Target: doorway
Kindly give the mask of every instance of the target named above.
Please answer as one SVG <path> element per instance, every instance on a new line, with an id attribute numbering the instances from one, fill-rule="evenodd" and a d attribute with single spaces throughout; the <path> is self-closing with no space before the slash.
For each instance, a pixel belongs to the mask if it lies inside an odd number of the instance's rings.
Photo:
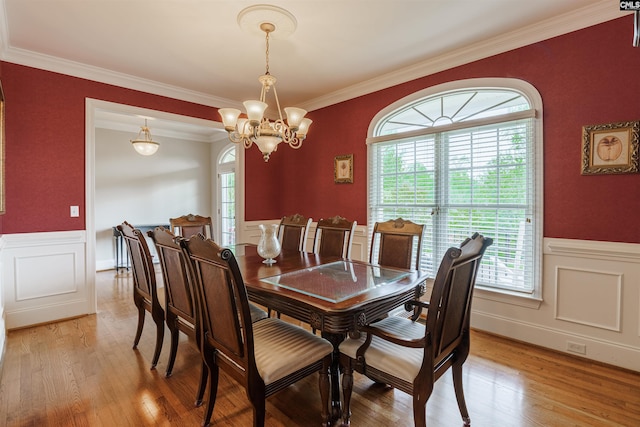
<path id="1" fill-rule="evenodd" d="M 226 136 L 221 123 L 179 115 L 87 98 L 85 102 L 86 107 L 85 126 L 85 172 L 86 215 L 85 220 L 86 243 L 85 248 L 85 277 L 87 289 L 87 313 L 96 313 L 97 305 L 95 284 L 96 264 L 96 251 L 98 232 L 104 234 L 103 226 L 98 230 L 96 224 L 96 130 L 104 127 L 102 120 L 111 119 L 117 116 L 118 121 L 123 120 L 125 125 L 129 122 L 133 124 L 132 130 L 127 128 L 126 133 L 131 132 L 131 138 L 135 137 L 140 127 L 141 117 L 152 117 L 156 119 L 153 126 L 158 130 L 163 122 L 165 126 L 171 125 L 175 133 L 182 135 L 191 132 L 200 132 L 207 137 L 209 143 L 216 143 L 223 147 Z M 164 170 L 160 161 L 152 156 L 147 159 L 156 167 Z M 206 209 L 212 213 L 218 208 L 214 206 L 215 201 L 210 199 Z M 210 165 L 215 165 L 218 157 L 217 152 L 211 155 Z M 243 190 L 237 187 L 236 194 L 244 198 Z M 162 140 L 155 132 L 153 140 L 159 140 L 162 149 Z M 118 196 L 113 194 L 114 204 L 118 204 Z M 209 172 L 207 181 L 211 182 Z M 208 194 L 212 195 L 211 187 Z M 239 210 L 236 203 L 235 210 Z"/>

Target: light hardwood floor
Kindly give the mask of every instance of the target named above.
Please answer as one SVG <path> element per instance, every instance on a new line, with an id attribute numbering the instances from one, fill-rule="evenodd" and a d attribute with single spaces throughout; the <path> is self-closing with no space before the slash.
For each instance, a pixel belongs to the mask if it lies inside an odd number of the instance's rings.
<path id="1" fill-rule="evenodd" d="M 199 355 L 186 337 L 182 337 L 172 378 L 164 377 L 168 352 L 168 330 L 157 371 L 148 369 L 156 335 L 149 315 L 138 351 L 131 348 L 137 317 L 132 300 L 131 278 L 129 274 L 114 275 L 114 271 L 98 273 L 98 314 L 90 316 L 9 332 L 0 386 L 0 426 L 199 426 L 204 409 L 193 406 L 198 377 Z M 473 427 L 561 426 L 640 426 L 640 374 L 610 367 L 475 331 L 472 335 L 472 353 L 465 366 L 464 381 L 465 393 Z M 352 426 L 412 426 L 411 398 L 402 392 L 375 384 L 356 373 L 352 403 Z M 320 404 L 316 377 L 311 377 L 267 399 L 267 426 L 320 426 Z M 214 426 L 252 426 L 252 412 L 242 389 L 222 375 L 212 421 Z M 427 407 L 428 425 L 432 427 L 462 426 L 449 373 L 437 383 Z"/>

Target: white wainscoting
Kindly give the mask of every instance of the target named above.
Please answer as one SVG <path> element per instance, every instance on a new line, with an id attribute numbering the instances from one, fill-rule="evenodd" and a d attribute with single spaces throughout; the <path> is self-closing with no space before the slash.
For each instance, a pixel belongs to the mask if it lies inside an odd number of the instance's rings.
<path id="1" fill-rule="evenodd" d="M 640 371 L 640 245 L 636 244 L 545 238 L 544 245 L 542 283 L 542 301 L 534 304 L 523 303 L 512 298 L 494 298 L 479 292 L 474 299 L 472 322 L 473 327 L 574 355 L 633 370 Z"/>
<path id="2" fill-rule="evenodd" d="M 477 291 L 473 304 L 472 327 L 486 331 L 586 358 L 633 370 L 640 371 L 640 244 L 633 244 L 545 238 L 544 243 L 542 282 L 542 300 L 528 300 L 511 296 Z M 93 272 L 87 273 L 86 235 L 84 231 L 3 235 L 0 241 L 0 331 L 91 313 L 95 311 L 95 294 Z M 352 259 L 363 260 L 368 259 L 368 239 L 366 226 L 359 225 L 356 230 L 352 251 Z M 241 225 L 238 242 L 258 243 L 260 235 L 258 224 L 279 222 L 271 220 L 249 222 Z M 311 250 L 315 228 L 313 223 L 305 250 Z M 5 340 L 3 335 L 0 340 L 0 352 Z"/>
<path id="3" fill-rule="evenodd" d="M 2 375 L 2 370 L 5 352 L 6 338 L 6 324 L 4 291 L 3 269 L 2 259 L 0 256 L 0 378 Z M 0 239 L 0 254 L 2 253 L 2 249 L 4 244 L 4 240 Z"/>
<path id="4" fill-rule="evenodd" d="M 33 233 L 6 235 L 2 237 L 3 245 L 1 254 L 3 299 L 6 329 L 18 328 L 91 313 L 93 290 L 89 289 L 88 283 L 94 283 L 86 280 L 86 267 L 85 253 L 86 233 L 82 231 L 71 231 L 67 232 Z"/>

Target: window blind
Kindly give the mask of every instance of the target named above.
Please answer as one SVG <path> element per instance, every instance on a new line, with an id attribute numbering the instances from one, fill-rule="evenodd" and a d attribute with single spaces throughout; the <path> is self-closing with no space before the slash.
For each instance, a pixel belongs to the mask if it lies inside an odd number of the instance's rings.
<path id="1" fill-rule="evenodd" d="M 369 225 L 372 230 L 373 223 L 401 217 L 425 225 L 425 234 L 422 246 L 421 268 L 434 276 L 447 247 L 457 246 L 475 231 L 492 238 L 494 242 L 485 253 L 477 281 L 478 285 L 528 293 L 533 293 L 535 237 L 533 227 L 535 208 L 534 117 L 513 120 L 440 132 L 431 130 L 428 134 L 390 140 L 370 144 L 369 167 Z"/>

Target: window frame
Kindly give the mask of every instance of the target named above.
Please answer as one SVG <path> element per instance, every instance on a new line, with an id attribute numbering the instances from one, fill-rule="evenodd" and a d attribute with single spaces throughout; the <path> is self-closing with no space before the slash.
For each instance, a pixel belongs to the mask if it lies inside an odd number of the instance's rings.
<path id="1" fill-rule="evenodd" d="M 527 293 L 492 287 L 485 287 L 479 284 L 476 295 L 487 298 L 537 308 L 542 300 L 542 286 L 543 220 L 543 176 L 544 171 L 543 156 L 543 108 L 542 99 L 538 91 L 529 83 L 520 79 L 506 78 L 479 78 L 460 80 L 441 84 L 418 91 L 400 99 L 382 109 L 374 116 L 369 125 L 366 142 L 367 146 L 367 165 L 371 164 L 372 148 L 375 144 L 388 141 L 405 139 L 431 133 L 448 131 L 454 129 L 462 129 L 476 126 L 480 123 L 486 123 L 486 120 L 469 121 L 415 131 L 380 136 L 376 136 L 379 127 L 389 115 L 419 100 L 453 91 L 485 89 L 511 90 L 521 93 L 529 102 L 533 113 L 529 111 L 522 112 L 523 119 L 526 115 L 533 118 L 534 139 L 532 152 L 534 165 L 533 184 L 534 188 L 533 209 L 533 251 L 534 255 L 532 276 L 533 284 L 533 289 L 532 293 Z M 371 217 L 371 174 L 367 179 L 367 185 L 369 236 L 374 222 Z"/>
<path id="2" fill-rule="evenodd" d="M 238 183 L 237 179 L 238 175 L 238 148 L 236 144 L 231 143 L 226 145 L 218 154 L 216 162 L 216 196 L 217 216 L 216 221 L 217 225 L 215 231 L 217 235 L 216 240 L 221 243 L 223 242 L 222 213 L 222 202 L 223 198 L 221 184 L 221 175 L 227 173 L 234 173 L 235 186 L 234 187 L 235 198 L 236 202 L 234 207 L 235 238 L 237 242 L 238 234 L 238 212 L 237 197 Z M 234 152 L 234 161 L 223 162 L 224 158 L 232 151 Z"/>

